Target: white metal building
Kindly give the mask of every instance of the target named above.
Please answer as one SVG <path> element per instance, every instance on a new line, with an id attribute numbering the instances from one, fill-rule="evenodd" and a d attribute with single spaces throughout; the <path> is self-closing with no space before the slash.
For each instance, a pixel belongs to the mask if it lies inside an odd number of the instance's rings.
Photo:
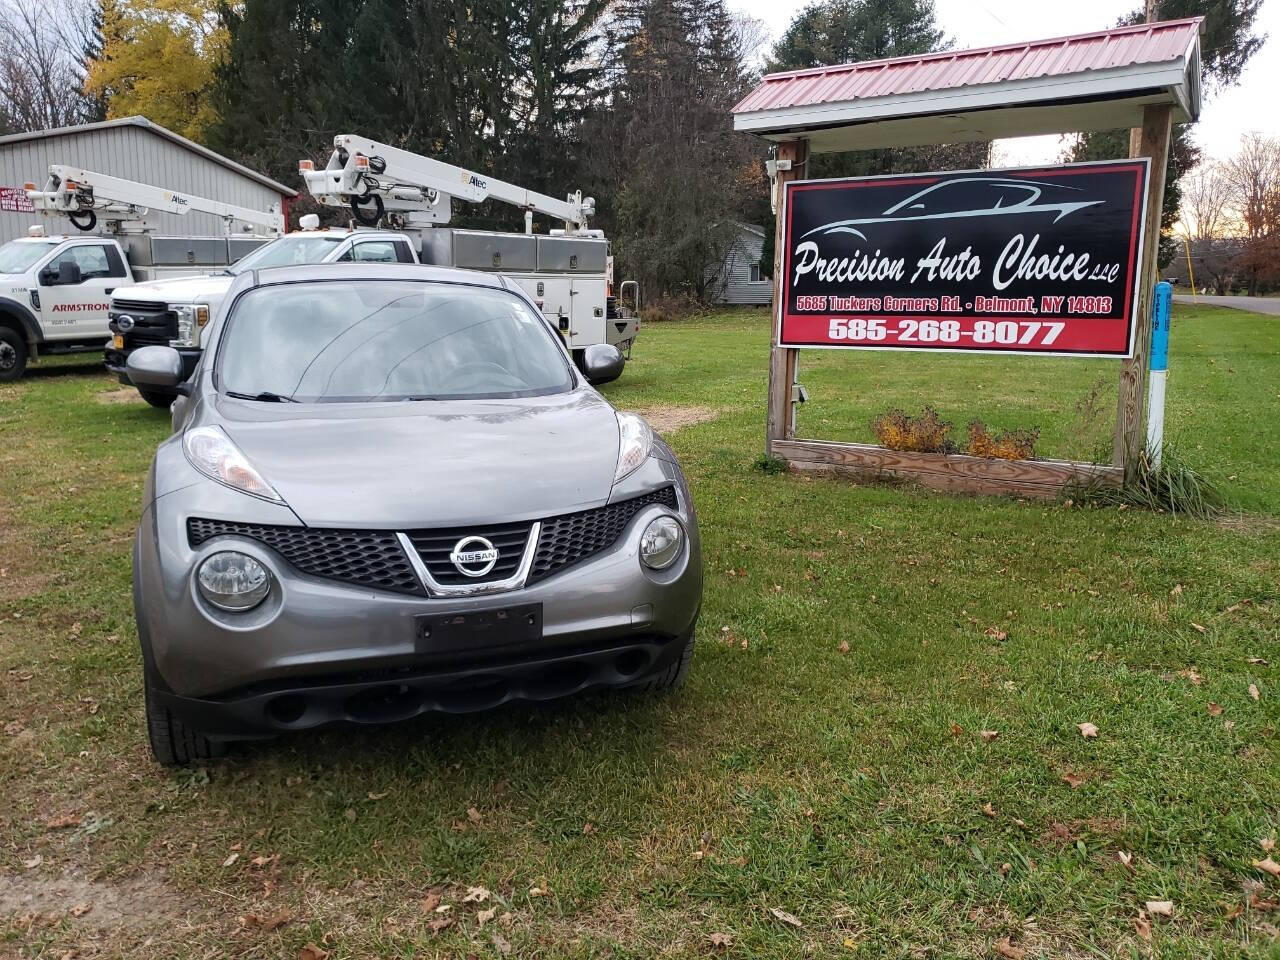
<path id="1" fill-rule="evenodd" d="M 765 236 L 764 229 L 760 226 L 742 223 L 734 223 L 733 241 L 724 260 L 719 266 L 711 289 L 714 299 L 720 303 L 744 305 L 770 305 L 773 294 L 773 284 L 771 279 L 762 275 L 760 262 Z"/>
<path id="2" fill-rule="evenodd" d="M 51 163 L 69 165 L 237 205 L 265 209 L 276 203 L 286 212 L 297 191 L 222 156 L 138 115 L 98 123 L 0 136 L 0 243 L 26 234 L 28 227 L 39 221 L 23 190 L 24 181 L 44 186 Z M 194 212 L 188 215 L 152 214 L 156 235 L 219 236 L 224 233 L 223 221 L 211 215 Z M 67 232 L 65 222 L 49 225 L 57 232 Z"/>

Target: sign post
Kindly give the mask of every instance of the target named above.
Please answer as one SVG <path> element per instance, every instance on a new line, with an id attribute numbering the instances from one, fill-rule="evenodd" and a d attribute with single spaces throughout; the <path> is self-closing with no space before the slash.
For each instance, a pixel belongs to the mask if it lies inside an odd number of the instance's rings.
<path id="1" fill-rule="evenodd" d="M 1153 302 L 1153 310 L 1147 420 L 1147 450 L 1152 466 L 1156 469 L 1160 468 L 1162 451 L 1169 340 L 1171 319 L 1172 287 L 1166 281 L 1156 285 Z"/>

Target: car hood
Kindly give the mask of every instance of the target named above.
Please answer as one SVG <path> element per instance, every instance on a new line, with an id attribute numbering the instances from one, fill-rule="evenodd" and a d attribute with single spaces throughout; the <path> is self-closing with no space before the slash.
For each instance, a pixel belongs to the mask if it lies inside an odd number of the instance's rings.
<path id="1" fill-rule="evenodd" d="M 199 302 L 217 306 L 236 278 L 226 275 L 178 277 L 119 286 L 112 291 L 112 298 L 135 300 L 150 300 L 174 303 Z"/>
<path id="2" fill-rule="evenodd" d="M 552 516 L 605 504 L 611 491 L 620 440 L 614 409 L 594 391 L 578 389 L 567 394 L 514 400 L 397 402 L 382 404 L 270 404 L 220 397 L 214 401 L 222 428 L 306 525 L 402 530 L 415 528 L 495 523 Z"/>

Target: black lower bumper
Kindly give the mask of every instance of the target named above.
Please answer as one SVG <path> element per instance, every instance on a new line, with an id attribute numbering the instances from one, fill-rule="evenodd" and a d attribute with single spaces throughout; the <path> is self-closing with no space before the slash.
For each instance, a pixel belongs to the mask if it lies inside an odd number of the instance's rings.
<path id="1" fill-rule="evenodd" d="M 668 669 L 682 653 L 687 638 L 643 637 L 614 645 L 580 648 L 531 658 L 440 669 L 404 669 L 344 677 L 311 678 L 290 682 L 277 682 L 217 698 L 189 698 L 156 689 L 152 694 L 180 719 L 210 738 L 228 740 L 254 738 L 336 724 L 361 725 L 393 722 L 432 712 L 465 713 L 490 709 L 511 701 L 544 701 L 580 693 L 591 689 L 629 686 Z"/>

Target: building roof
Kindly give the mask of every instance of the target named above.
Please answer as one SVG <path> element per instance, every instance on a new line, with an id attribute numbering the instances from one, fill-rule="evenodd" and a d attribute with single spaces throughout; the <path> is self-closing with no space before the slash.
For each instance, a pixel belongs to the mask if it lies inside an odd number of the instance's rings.
<path id="1" fill-rule="evenodd" d="M 1175 122 L 1197 119 L 1200 105 L 1199 31 L 1202 17 L 1123 27 L 1069 37 L 815 68 L 770 74 L 733 109 L 736 129 L 780 141 L 806 135 L 815 151 L 987 139 L 992 137 L 1128 126 L 1140 121 L 1143 105 L 1171 103 Z M 831 130 L 874 123 L 877 130 L 860 129 L 855 136 L 832 134 Z"/>
<path id="2" fill-rule="evenodd" d="M 13 143 L 72 135 L 82 133 L 128 126 L 141 128 L 183 147 L 211 161 L 283 194 L 288 197 L 297 196 L 298 191 L 284 185 L 186 138 L 141 116 L 131 116 L 79 125 L 32 131 L 0 136 L 0 147 Z"/>

